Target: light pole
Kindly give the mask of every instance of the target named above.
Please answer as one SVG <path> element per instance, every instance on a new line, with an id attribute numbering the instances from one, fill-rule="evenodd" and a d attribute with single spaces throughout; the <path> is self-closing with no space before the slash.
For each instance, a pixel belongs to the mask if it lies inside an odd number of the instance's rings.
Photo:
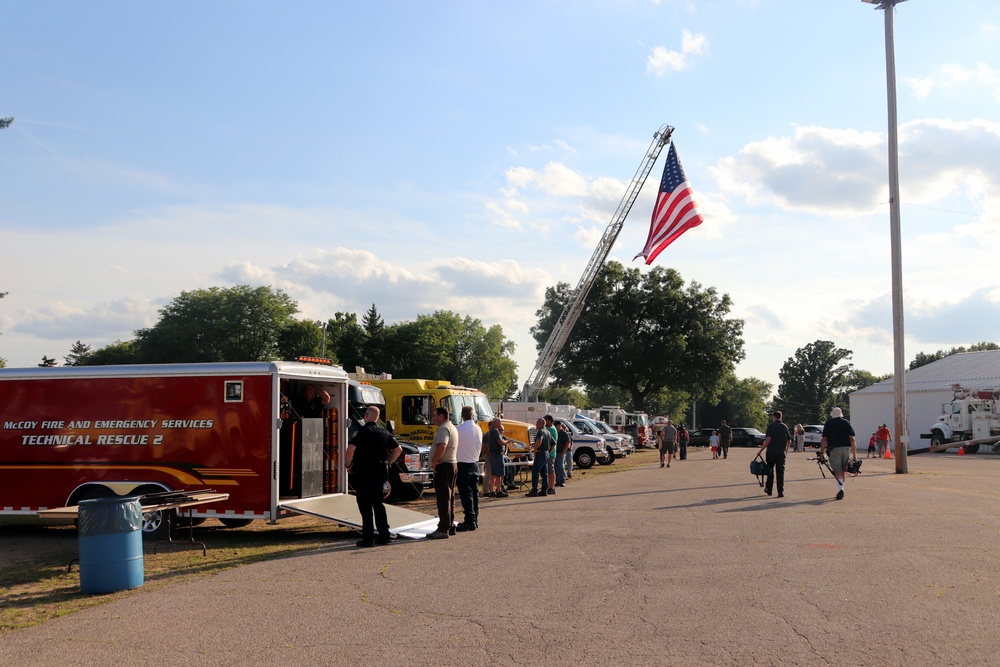
<path id="1" fill-rule="evenodd" d="M 894 423 L 897 447 L 895 466 L 896 474 L 907 474 L 907 458 L 908 436 L 906 424 L 906 412 L 904 342 L 901 266 L 900 220 L 898 168 L 898 149 L 893 25 L 893 12 L 896 5 L 907 0 L 861 0 L 884 11 L 888 110 L 888 128 L 890 219 L 891 268 L 894 363 Z"/>

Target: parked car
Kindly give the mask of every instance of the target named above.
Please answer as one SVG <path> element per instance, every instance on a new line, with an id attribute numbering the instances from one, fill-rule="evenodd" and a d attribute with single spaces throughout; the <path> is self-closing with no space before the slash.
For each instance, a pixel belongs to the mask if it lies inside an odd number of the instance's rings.
<path id="1" fill-rule="evenodd" d="M 707 447 L 709 444 L 709 440 L 715 429 L 713 428 L 702 428 L 690 432 L 688 447 Z"/>
<path id="2" fill-rule="evenodd" d="M 803 427 L 806 447 L 819 448 L 822 439 L 823 425 L 805 425 Z"/>
<path id="3" fill-rule="evenodd" d="M 736 447 L 760 447 L 763 443 L 765 438 L 764 434 L 755 428 L 749 427 L 732 427 L 732 439 L 731 446 Z M 711 428 L 703 428 L 691 432 L 689 442 L 689 446 L 708 446 L 710 437 L 717 427 Z"/>

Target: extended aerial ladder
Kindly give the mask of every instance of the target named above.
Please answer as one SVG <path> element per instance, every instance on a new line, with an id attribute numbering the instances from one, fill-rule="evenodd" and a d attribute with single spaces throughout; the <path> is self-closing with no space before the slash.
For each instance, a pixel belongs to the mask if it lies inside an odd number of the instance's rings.
<path id="1" fill-rule="evenodd" d="M 544 386 L 554 366 L 555 362 L 584 308 L 587 297 L 621 230 L 627 216 L 662 149 L 670 140 L 674 128 L 664 123 L 653 136 L 653 140 L 602 237 L 579 282 L 541 351 L 534 367 L 526 381 L 520 397 L 520 401 L 537 401 L 539 393 Z"/>

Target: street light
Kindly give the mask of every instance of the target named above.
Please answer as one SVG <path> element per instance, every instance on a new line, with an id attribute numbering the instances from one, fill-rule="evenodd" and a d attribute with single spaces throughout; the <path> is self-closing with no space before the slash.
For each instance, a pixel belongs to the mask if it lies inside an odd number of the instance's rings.
<path id="1" fill-rule="evenodd" d="M 905 373 L 901 267 L 897 122 L 893 24 L 893 11 L 896 5 L 907 0 L 861 0 L 884 11 L 888 110 L 888 125 L 890 224 L 892 303 L 894 354 L 894 425 L 896 434 L 897 450 L 895 469 L 898 474 L 907 474 L 907 460 L 908 436 L 906 421 Z"/>

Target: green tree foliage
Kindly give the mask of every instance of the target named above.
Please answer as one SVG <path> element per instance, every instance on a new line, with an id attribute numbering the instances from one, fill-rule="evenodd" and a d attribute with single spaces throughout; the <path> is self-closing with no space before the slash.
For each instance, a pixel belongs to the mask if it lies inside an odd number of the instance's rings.
<path id="1" fill-rule="evenodd" d="M 740 379 L 730 373 L 723 381 L 718 400 L 714 402 L 698 402 L 695 428 L 718 426 L 722 420 L 726 420 L 730 425 L 744 427 L 753 427 L 763 431 L 769 422 L 768 412 L 768 403 L 771 397 L 773 385 L 763 380 L 753 377 Z"/>
<path id="2" fill-rule="evenodd" d="M 554 405 L 573 405 L 581 409 L 591 407 L 592 403 L 584 391 L 573 387 L 562 385 L 550 385 L 539 391 L 539 400 Z"/>
<path id="3" fill-rule="evenodd" d="M 310 320 L 289 320 L 285 326 L 279 330 L 277 345 L 279 359 L 288 360 L 293 360 L 301 356 L 309 356 L 314 357 L 319 356 L 321 351 L 323 331 L 318 323 Z"/>
<path id="4" fill-rule="evenodd" d="M 5 117 L 0 119 L 0 130 L 5 129 L 11 125 L 14 121 L 14 117 Z"/>
<path id="5" fill-rule="evenodd" d="M 480 320 L 447 311 L 438 311 L 431 315 L 419 315 L 415 321 L 396 324 L 387 328 L 384 358 L 385 370 L 400 378 L 418 378 L 448 380 L 454 383 L 478 388 L 494 399 L 508 396 L 512 384 L 516 383 L 517 367 L 511 356 L 514 350 L 514 343 L 506 339 L 499 324 L 486 329 Z"/>
<path id="6" fill-rule="evenodd" d="M 380 315 L 374 303 L 362 319 L 362 324 L 365 334 L 363 349 L 365 364 L 369 366 L 373 365 L 383 358 L 386 338 L 386 328 L 383 319 Z"/>
<path id="7" fill-rule="evenodd" d="M 834 398 L 833 405 L 840 406 L 844 410 L 845 414 L 849 416 L 849 397 L 851 393 L 868 386 L 875 384 L 891 377 L 891 374 L 879 375 L 875 375 L 868 371 L 856 369 L 852 369 L 845 377 L 843 383 L 838 389 Z"/>
<path id="8" fill-rule="evenodd" d="M 625 403 L 636 410 L 644 410 L 648 399 L 667 389 L 675 399 L 682 393 L 701 396 L 715 396 L 722 380 L 743 357 L 742 320 L 729 318 L 731 299 L 695 282 L 686 285 L 677 271 L 658 267 L 644 274 L 638 269 L 625 269 L 619 262 L 608 262 L 602 269 L 589 295 L 583 311 L 551 373 L 558 384 L 584 384 L 590 397 L 596 399 L 600 392 L 618 389 L 629 398 Z M 537 313 L 539 323 L 531 330 L 540 350 L 548 338 L 558 317 L 567 304 L 572 291 L 567 284 L 562 283 L 547 289 L 543 307 Z"/>
<path id="9" fill-rule="evenodd" d="M 98 365 L 115 365 L 140 363 L 138 356 L 138 346 L 136 341 L 125 341 L 117 340 L 107 346 L 92 351 L 79 360 L 79 365 L 93 366 Z"/>
<path id="10" fill-rule="evenodd" d="M 368 372 L 382 372 L 375 368 L 367 366 L 364 356 L 365 330 L 358 324 L 357 315 L 353 313 L 336 312 L 334 317 L 328 320 L 325 331 L 327 356 L 338 361 L 345 370 L 353 373 L 358 366 L 365 367 Z"/>
<path id="11" fill-rule="evenodd" d="M 230 288 L 213 287 L 182 293 L 160 311 L 160 319 L 153 327 L 136 331 L 140 361 L 145 362 L 209 362 L 274 360 L 280 356 L 279 343 L 283 331 L 294 321 L 292 316 L 298 311 L 297 304 L 282 290 L 265 286 L 253 288 L 244 284 Z"/>
<path id="12" fill-rule="evenodd" d="M 932 353 L 918 352 L 914 360 L 909 365 L 910 370 L 933 362 L 954 354 L 969 352 L 986 351 L 1000 349 L 1000 345 L 996 343 L 984 341 L 971 345 L 967 348 L 963 346 L 954 347 L 947 351 L 942 350 Z"/>
<path id="13" fill-rule="evenodd" d="M 779 373 L 780 384 L 774 402 L 774 408 L 782 410 L 785 423 L 819 424 L 824 423 L 831 408 L 838 404 L 848 414 L 849 405 L 837 403 L 841 392 L 853 375 L 854 370 L 852 364 L 843 362 L 851 357 L 852 351 L 836 347 L 833 342 L 819 340 L 798 349 L 793 356 L 786 361 Z"/>
<path id="14" fill-rule="evenodd" d="M 40 367 L 56 367 L 56 359 L 48 357 L 46 355 L 42 355 L 42 361 L 37 365 Z"/>
<path id="15" fill-rule="evenodd" d="M 91 346 L 83 343 L 78 340 L 73 345 L 69 353 L 64 358 L 65 366 L 78 366 L 87 365 L 86 360 L 91 351 Z"/>

